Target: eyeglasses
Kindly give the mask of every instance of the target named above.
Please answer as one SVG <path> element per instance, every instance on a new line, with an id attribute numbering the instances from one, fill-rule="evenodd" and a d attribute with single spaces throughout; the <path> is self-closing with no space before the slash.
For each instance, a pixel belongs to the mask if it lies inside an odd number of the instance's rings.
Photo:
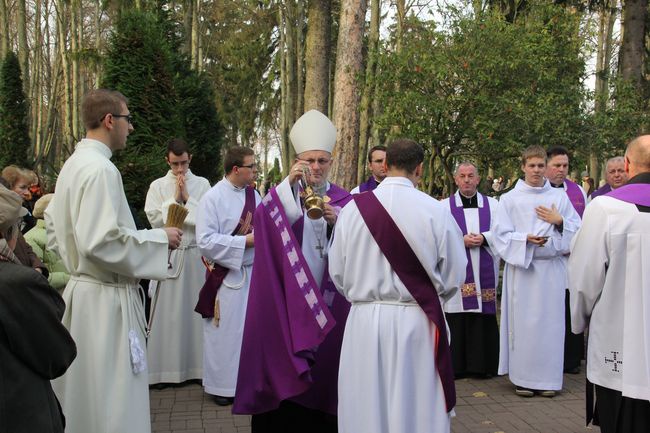
<path id="1" fill-rule="evenodd" d="M 181 161 L 177 161 L 173 162 L 168 161 L 168 163 L 170 166 L 177 167 L 183 167 L 189 165 L 190 160 L 185 160 Z"/>
<path id="2" fill-rule="evenodd" d="M 253 169 L 257 168 L 257 164 L 250 164 L 248 165 L 239 165 L 236 167 L 243 168 L 248 168 L 252 170 Z"/>
<path id="3" fill-rule="evenodd" d="M 299 160 L 307 163 L 310 165 L 312 165 L 316 163 L 321 166 L 327 165 L 332 160 L 324 158 L 320 158 L 321 159 L 313 159 Z"/>
<path id="4" fill-rule="evenodd" d="M 133 124 L 133 118 L 131 114 L 127 114 L 127 115 L 120 114 L 110 113 L 113 117 L 120 118 L 125 118 L 129 124 Z M 108 114 L 105 114 L 100 120 L 100 122 L 103 121 Z"/>

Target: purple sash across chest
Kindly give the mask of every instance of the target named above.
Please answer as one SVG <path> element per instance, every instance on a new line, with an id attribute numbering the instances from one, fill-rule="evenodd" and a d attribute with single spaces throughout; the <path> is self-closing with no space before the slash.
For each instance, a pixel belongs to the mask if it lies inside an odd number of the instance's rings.
<path id="1" fill-rule="evenodd" d="M 479 268 L 479 277 L 482 305 L 482 312 L 488 314 L 496 314 L 496 279 L 494 269 L 494 261 L 492 256 L 487 249 L 485 245 L 480 247 Z M 474 272 L 469 248 L 466 248 L 467 259 L 466 278 L 465 282 L 461 288 L 462 303 L 464 310 L 474 310 L 479 308 L 478 297 L 479 296 L 474 278 Z M 453 216 L 464 235 L 468 234 L 464 208 L 456 205 L 456 196 L 452 195 L 449 199 L 450 209 Z M 491 216 L 488 198 L 482 195 L 483 201 L 483 206 L 478 208 L 479 225 L 479 229 L 481 233 L 489 231 L 490 227 Z"/>
<path id="2" fill-rule="evenodd" d="M 437 370 L 441 380 L 444 393 L 447 411 L 451 411 L 456 403 L 456 397 L 450 347 L 446 333 L 446 323 L 436 289 L 419 259 L 394 221 L 373 193 L 358 194 L 353 197 L 363 219 L 377 244 L 395 272 L 427 316 L 435 325 L 437 329 L 435 345 L 435 358 Z"/>

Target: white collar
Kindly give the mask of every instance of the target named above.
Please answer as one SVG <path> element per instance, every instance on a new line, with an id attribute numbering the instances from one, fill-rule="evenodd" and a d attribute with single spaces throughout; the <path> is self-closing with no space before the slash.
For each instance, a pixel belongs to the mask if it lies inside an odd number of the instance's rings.
<path id="1" fill-rule="evenodd" d="M 80 149 L 91 149 L 96 150 L 104 156 L 109 159 L 112 157 L 112 152 L 110 148 L 104 143 L 94 139 L 84 138 L 80 141 L 79 141 L 75 147 L 75 150 Z"/>
<path id="2" fill-rule="evenodd" d="M 484 200 L 483 195 L 477 191 L 476 194 L 477 200 L 477 204 L 479 208 L 482 208 L 484 204 Z M 457 192 L 454 195 L 455 199 L 455 203 L 457 207 L 462 207 L 462 202 L 459 191 L 455 191 Z"/>

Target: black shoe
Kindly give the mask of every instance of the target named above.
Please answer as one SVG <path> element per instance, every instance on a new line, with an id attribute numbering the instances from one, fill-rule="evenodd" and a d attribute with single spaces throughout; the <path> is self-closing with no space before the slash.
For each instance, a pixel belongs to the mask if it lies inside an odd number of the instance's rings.
<path id="1" fill-rule="evenodd" d="M 564 370 L 564 373 L 571 374 L 579 374 L 581 370 L 579 365 L 575 367 L 567 369 Z"/>
<path id="2" fill-rule="evenodd" d="M 214 394 L 213 399 L 213 400 L 217 405 L 222 406 L 228 406 L 232 404 L 234 400 L 234 398 L 215 395 Z"/>
<path id="3" fill-rule="evenodd" d="M 169 387 L 169 384 L 165 383 L 157 383 L 149 386 L 150 389 L 157 390 L 159 391 L 165 389 Z"/>

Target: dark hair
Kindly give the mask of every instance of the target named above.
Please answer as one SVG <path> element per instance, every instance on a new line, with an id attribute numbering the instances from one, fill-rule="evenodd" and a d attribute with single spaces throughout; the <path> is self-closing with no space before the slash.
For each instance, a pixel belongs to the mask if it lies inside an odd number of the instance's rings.
<path id="1" fill-rule="evenodd" d="M 372 162 L 372 154 L 376 151 L 382 151 L 386 152 L 387 149 L 386 146 L 382 145 L 374 145 L 369 151 L 367 155 L 368 164 Z"/>
<path id="2" fill-rule="evenodd" d="M 81 110 L 82 120 L 86 130 L 93 130 L 97 128 L 101 125 L 101 121 L 108 113 L 119 114 L 122 108 L 122 104 L 128 104 L 127 98 L 121 92 L 105 89 L 96 89 L 87 92 L 82 101 Z"/>
<path id="3" fill-rule="evenodd" d="M 424 159 L 424 151 L 421 145 L 414 141 L 409 139 L 397 139 L 388 145 L 386 152 L 386 162 L 388 167 L 406 171 L 411 174 L 421 162 L 422 163 Z"/>
<path id="4" fill-rule="evenodd" d="M 169 156 L 169 153 L 173 153 L 174 155 L 179 156 L 183 155 L 184 153 L 188 153 L 188 155 L 191 155 L 188 144 L 182 139 L 178 138 L 173 138 L 168 141 L 167 146 L 167 151 L 166 156 Z"/>
<path id="5" fill-rule="evenodd" d="M 224 173 L 230 173 L 235 166 L 239 166 L 243 165 L 245 156 L 249 156 L 254 155 L 253 149 L 246 147 L 238 146 L 227 148 L 227 150 L 224 159 Z"/>
<path id="6" fill-rule="evenodd" d="M 548 161 L 549 160 L 551 159 L 555 156 L 562 155 L 566 155 L 570 160 L 570 155 L 568 151 L 564 146 L 558 146 L 560 145 L 556 146 L 553 146 L 549 148 L 546 152 Z"/>

